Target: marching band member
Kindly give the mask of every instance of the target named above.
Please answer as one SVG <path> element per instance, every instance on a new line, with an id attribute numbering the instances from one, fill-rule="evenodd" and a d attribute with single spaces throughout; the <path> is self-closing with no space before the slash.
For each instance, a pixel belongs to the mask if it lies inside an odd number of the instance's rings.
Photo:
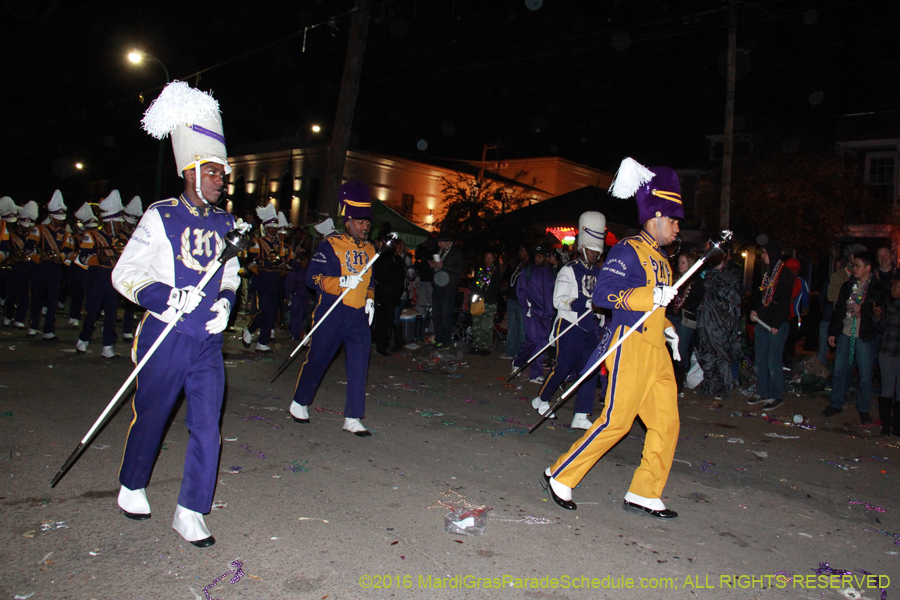
<path id="1" fill-rule="evenodd" d="M 604 317 L 601 313 L 594 313 L 598 318 L 587 317 L 577 320 L 587 311 L 593 311 L 593 291 L 599 270 L 596 266 L 603 251 L 606 232 L 606 220 L 604 215 L 598 212 L 586 212 L 580 216 L 577 243 L 579 254 L 578 258 L 564 266 L 557 276 L 553 294 L 553 304 L 559 313 L 550 336 L 558 336 L 573 323 L 579 322 L 557 340 L 557 361 L 537 397 L 532 400 L 532 406 L 542 415 L 549 410 L 549 403 L 559 386 L 573 373 L 581 373 L 601 340 L 600 331 Z M 592 424 L 588 417 L 593 411 L 596 388 L 596 373 L 578 388 L 571 429 L 589 429 Z"/>
<path id="2" fill-rule="evenodd" d="M 289 271 L 290 249 L 278 237 L 278 218 L 275 208 L 271 203 L 256 209 L 260 222 L 261 237 L 256 238 L 248 251 L 248 269 L 252 274 L 250 291 L 256 294 L 256 312 L 242 333 L 242 342 L 245 348 L 249 348 L 252 340 L 252 334 L 258 329 L 260 330 L 255 350 L 261 353 L 272 353 L 271 349 L 268 345 L 273 333 L 281 296 L 278 291 L 282 285 L 279 281 L 281 275 Z"/>
<path id="3" fill-rule="evenodd" d="M 677 350 L 677 336 L 663 311 L 656 311 L 606 359 L 609 381 L 603 414 L 577 442 L 541 475 L 541 483 L 554 503 L 565 509 L 574 510 L 578 507 L 572 500 L 572 491 L 600 458 L 630 431 L 635 417 L 639 416 L 647 429 L 642 458 L 624 500 L 623 509 L 662 519 L 676 518 L 678 513 L 666 508 L 661 498 L 672 464 L 679 431 L 677 396 L 672 360 L 666 347 L 667 342 Z M 611 250 L 599 274 L 593 293 L 594 305 L 612 309 L 613 344 L 648 311 L 667 305 L 676 294 L 666 252 L 663 247 L 673 243 L 679 231 L 678 220 L 684 216 L 677 173 L 668 167 L 646 168 L 631 159 L 624 159 L 611 189 L 613 196 L 626 198 L 635 195 L 643 229 L 638 235 L 621 240 Z"/>
<path id="4" fill-rule="evenodd" d="M 27 238 L 38 216 L 38 206 L 34 201 L 30 201 L 18 209 L 14 219 L 13 214 L 6 217 L 16 223 L 16 227 L 9 230 L 9 252 L 11 256 L 6 265 L 11 267 L 8 282 L 8 293 L 5 309 L 4 327 L 12 324 L 16 329 L 25 329 L 25 322 L 29 307 L 31 281 L 34 263 L 28 259 L 26 250 Z"/>
<path id="5" fill-rule="evenodd" d="M 224 392 L 223 335 L 239 282 L 237 257 L 228 260 L 201 291 L 197 287 L 208 270 L 217 268 L 217 260 L 225 246 L 225 235 L 236 226 L 233 216 L 215 206 L 226 194 L 225 176 L 230 172 L 218 104 L 212 97 L 176 80 L 168 85 L 145 113 L 143 128 L 158 139 L 171 133 L 177 171 L 184 180 L 184 192 L 178 197 L 152 203 L 143 216 L 112 273 L 114 286 L 128 299 L 148 309 L 134 338 L 133 359 L 140 361 L 180 310 L 183 314 L 138 375 L 133 405 L 134 416 L 127 438 L 119 479 L 122 486 L 117 501 L 128 519 L 147 520 L 152 514 L 146 490 L 172 412 L 183 390 L 187 401 L 187 427 L 190 433 L 173 528 L 195 547 L 206 548 L 216 543 L 202 516 L 211 511 L 220 451 L 220 421 Z"/>
<path id="6" fill-rule="evenodd" d="M 360 422 L 365 413 L 365 391 L 371 344 L 371 325 L 374 314 L 374 284 L 371 271 L 359 274 L 376 255 L 375 247 L 368 239 L 372 222 L 371 199 L 367 185 L 359 181 L 351 181 L 342 185 L 339 192 L 339 212 L 344 221 L 345 231 L 328 234 L 318 245 L 308 267 L 307 285 L 317 290 L 318 298 L 313 314 L 314 326 L 346 288 L 351 290 L 330 315 L 328 329 L 320 328 L 313 334 L 305 360 L 302 366 L 289 412 L 297 423 L 309 423 L 309 407 L 330 363 L 343 344 L 345 351 L 347 387 L 343 429 L 361 438 L 372 435 Z"/>
<path id="7" fill-rule="evenodd" d="M 114 347 L 117 337 L 115 329 L 119 296 L 112 283 L 111 274 L 120 252 L 116 244 L 121 228 L 124 209 L 119 191 L 114 189 L 100 204 L 102 227 L 98 229 L 85 231 L 80 244 L 79 263 L 87 267 L 85 280 L 86 302 L 86 316 L 76 346 L 77 353 L 86 353 L 93 333 L 95 322 L 102 310 L 104 312 L 102 357 L 110 359 L 117 358 Z"/>
<path id="8" fill-rule="evenodd" d="M 27 335 L 31 337 L 37 334 L 43 307 L 47 306 L 42 337 L 43 341 L 54 341 L 59 339 L 55 333 L 56 315 L 63 275 L 63 262 L 74 247 L 73 238 L 65 223 L 67 210 L 61 191 L 56 189 L 48 206 L 49 223 L 36 225 L 29 234 L 26 244 L 26 253 L 31 261 L 36 264 L 32 267 L 31 300 L 31 315 L 29 328 Z"/>

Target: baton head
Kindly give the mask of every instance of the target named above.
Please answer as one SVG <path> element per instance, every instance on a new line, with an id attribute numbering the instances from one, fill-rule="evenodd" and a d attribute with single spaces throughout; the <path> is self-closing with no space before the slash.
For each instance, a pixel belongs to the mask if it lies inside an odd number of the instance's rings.
<path id="1" fill-rule="evenodd" d="M 380 254 L 384 254 L 393 253 L 396 247 L 396 243 L 399 241 L 399 235 L 395 232 L 391 232 L 383 238 L 381 247 L 378 252 Z"/>
<path id="2" fill-rule="evenodd" d="M 238 228 L 232 230 L 227 233 L 225 237 L 225 247 L 218 259 L 223 264 L 246 250 L 249 245 L 249 238 L 239 224 Z"/>
<path id="3" fill-rule="evenodd" d="M 722 230 L 719 240 L 710 240 L 709 242 L 710 246 L 706 256 L 710 257 L 720 253 L 724 254 L 723 245 L 731 240 L 733 236 L 732 230 Z"/>

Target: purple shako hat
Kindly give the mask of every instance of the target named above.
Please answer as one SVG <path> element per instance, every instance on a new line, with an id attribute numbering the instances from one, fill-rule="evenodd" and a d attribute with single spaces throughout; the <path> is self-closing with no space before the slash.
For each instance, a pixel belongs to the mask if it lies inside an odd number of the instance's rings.
<path id="1" fill-rule="evenodd" d="M 364 219 L 373 220 L 373 216 L 371 208 L 371 199 L 368 187 L 363 181 L 348 181 L 341 186 L 339 192 L 339 215 L 345 222 L 349 219 Z"/>
<path id="2" fill-rule="evenodd" d="M 635 193 L 635 198 L 638 205 L 640 223 L 644 223 L 650 219 L 658 216 L 684 219 L 684 212 L 680 191 L 680 186 L 677 173 L 669 167 L 660 166 L 648 168 L 654 174 L 653 178 L 641 186 Z"/>

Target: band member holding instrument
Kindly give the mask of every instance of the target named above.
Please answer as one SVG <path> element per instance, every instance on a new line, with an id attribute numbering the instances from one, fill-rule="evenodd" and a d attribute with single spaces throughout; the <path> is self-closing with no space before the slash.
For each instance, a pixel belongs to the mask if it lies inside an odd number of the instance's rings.
<path id="1" fill-rule="evenodd" d="M 23 206 L 18 208 L 14 219 L 11 213 L 7 218 L 12 220 L 8 223 L 16 223 L 16 227 L 9 230 L 9 250 L 10 258 L 5 262 L 10 268 L 5 309 L 4 326 L 12 325 L 18 329 L 25 329 L 25 321 L 29 306 L 31 280 L 34 263 L 28 259 L 26 247 L 27 237 L 33 227 L 38 215 L 38 206 L 34 201 L 30 201 Z"/>
<path id="2" fill-rule="evenodd" d="M 86 230 L 81 241 L 78 262 L 88 268 L 85 279 L 86 299 L 86 316 L 76 346 L 77 353 L 86 353 L 92 336 L 95 322 L 101 310 L 104 311 L 102 358 L 118 358 L 113 347 L 117 337 L 115 326 L 119 295 L 112 284 L 111 273 L 121 253 L 116 244 L 122 226 L 124 209 L 119 191 L 114 189 L 100 204 L 102 228 L 93 230 Z"/>
<path id="3" fill-rule="evenodd" d="M 46 306 L 46 312 L 42 340 L 47 341 L 59 340 L 55 333 L 55 324 L 63 273 L 63 262 L 68 252 L 74 248 L 72 236 L 65 224 L 67 210 L 61 191 L 56 189 L 48 206 L 49 223 L 36 225 L 30 233 L 26 245 L 26 251 L 30 260 L 35 263 L 32 274 L 31 318 L 27 335 L 32 338 L 38 331 L 42 309 Z"/>
<path id="4" fill-rule="evenodd" d="M 277 312 L 281 298 L 279 276 L 284 274 L 290 259 L 290 248 L 277 238 L 278 219 L 275 207 L 271 204 L 255 209 L 261 222 L 260 228 L 262 236 L 255 239 L 248 252 L 248 269 L 252 274 L 250 291 L 255 292 L 256 302 L 254 315 L 242 333 L 242 344 L 249 349 L 254 331 L 259 330 L 255 351 L 262 353 L 272 353 L 269 343 L 273 334 Z"/>

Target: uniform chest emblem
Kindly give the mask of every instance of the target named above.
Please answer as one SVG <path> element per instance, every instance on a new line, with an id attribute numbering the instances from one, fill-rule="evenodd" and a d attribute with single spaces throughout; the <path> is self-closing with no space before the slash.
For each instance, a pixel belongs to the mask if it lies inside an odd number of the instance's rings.
<path id="1" fill-rule="evenodd" d="M 181 237 L 181 247 L 180 258 L 183 265 L 192 270 L 199 272 L 205 272 L 214 267 L 215 263 L 215 258 L 219 256 L 224 248 L 224 240 L 214 231 L 209 231 L 187 227 Z M 202 259 L 205 264 L 200 264 Z"/>
<path id="2" fill-rule="evenodd" d="M 357 249 L 349 249 L 345 251 L 344 266 L 348 274 L 358 275 L 361 269 L 365 267 L 368 263 L 369 259 L 368 255 L 365 251 Z"/>

